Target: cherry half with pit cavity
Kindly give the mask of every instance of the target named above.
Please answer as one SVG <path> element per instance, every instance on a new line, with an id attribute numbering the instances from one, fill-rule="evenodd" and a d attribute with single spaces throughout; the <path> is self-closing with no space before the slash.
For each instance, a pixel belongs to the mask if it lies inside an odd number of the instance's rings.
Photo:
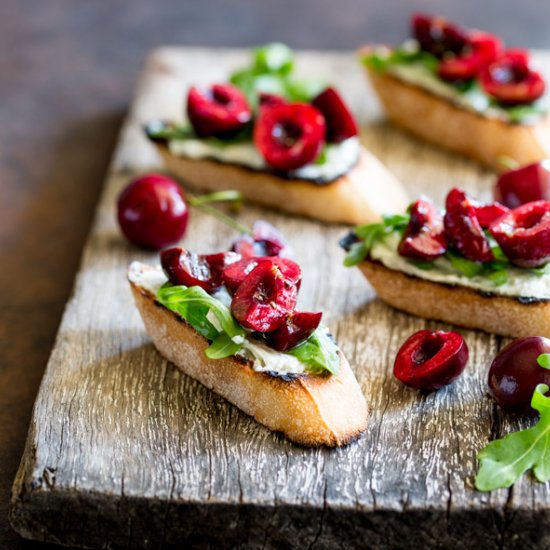
<path id="1" fill-rule="evenodd" d="M 510 208 L 515 208 L 523 204 L 540 200 L 550 200 L 550 158 L 542 161 L 534 163 L 505 172 L 500 175 L 496 183 L 494 193 L 496 199 L 505 205 Z"/>
<path id="2" fill-rule="evenodd" d="M 434 331 L 425 329 L 417 332 L 408 338 L 398 351 L 395 361 L 393 372 L 395 377 L 404 384 L 411 387 L 424 390 L 436 390 L 451 383 L 458 378 L 463 371 L 468 361 L 468 348 L 463 336 L 456 332 Z"/>
<path id="3" fill-rule="evenodd" d="M 324 144 L 326 125 L 323 115 L 314 107 L 308 104 L 298 103 L 283 105 L 277 105 L 267 109 L 260 109 L 259 117 L 254 128 L 254 143 L 264 158 L 268 165 L 277 170 L 288 172 L 297 169 L 314 161 L 318 156 Z"/>
<path id="4" fill-rule="evenodd" d="M 123 233 L 128 240 L 137 246 L 148 249 L 158 250 L 176 243 L 184 236 L 187 227 L 189 211 L 183 191 L 175 181 L 163 175 L 157 174 L 148 174 L 133 181 L 125 188 L 119 196 L 117 206 L 118 222 Z"/>
<path id="5" fill-rule="evenodd" d="M 322 312 L 302 312 L 294 311 L 288 315 L 285 323 L 279 328 L 272 332 L 266 333 L 266 340 L 269 346 L 277 351 L 284 352 L 297 346 L 307 340 L 319 326 L 322 316 Z"/>
<path id="6" fill-rule="evenodd" d="M 162 267 L 170 282 L 174 285 L 198 286 L 208 292 L 212 292 L 223 285 L 223 271 L 229 265 L 240 260 L 240 256 L 233 252 L 224 252 L 206 255 L 200 255 L 192 253 L 182 248 L 174 247 L 161 252 L 160 258 Z"/>
<path id="7" fill-rule="evenodd" d="M 489 392 L 499 406 L 509 412 L 516 413 L 535 412 L 530 405 L 533 392 L 538 384 L 545 384 L 550 386 L 550 370 L 541 366 L 538 362 L 538 356 L 550 353 L 550 339 L 538 336 L 533 336 L 516 339 L 501 350 L 491 364 L 488 375 Z"/>
<path id="8" fill-rule="evenodd" d="M 511 106 L 531 103 L 543 95 L 545 88 L 545 83 L 543 77 L 529 66 L 529 53 L 523 50 L 511 49 L 506 52 L 487 67 L 480 75 L 480 83 L 485 92 L 503 105 Z"/>
<path id="9" fill-rule="evenodd" d="M 532 268 L 539 267 L 550 261 L 550 201 L 535 201 L 521 206 L 500 217 L 489 228 L 490 232 L 501 248 L 503 252 L 512 263 L 524 268 Z"/>
<path id="10" fill-rule="evenodd" d="M 235 86 L 228 84 L 215 84 L 207 88 L 191 87 L 188 93 L 187 102 L 187 115 L 198 137 L 207 137 L 230 138 L 243 129 L 252 120 L 252 112 L 245 95 Z"/>
<path id="11" fill-rule="evenodd" d="M 326 125 L 326 138 L 328 143 L 339 143 L 358 134 L 358 128 L 354 117 L 346 104 L 338 92 L 330 86 L 313 99 L 312 104 L 315 107 L 321 112 L 325 119 Z"/>
<path id="12" fill-rule="evenodd" d="M 452 53 L 456 55 L 461 54 L 468 43 L 468 34 L 465 30 L 441 17 L 436 17 L 423 14 L 414 14 L 411 21 L 413 36 L 418 42 L 421 49 L 439 58 L 443 57 L 444 54 Z"/>
<path id="13" fill-rule="evenodd" d="M 288 280 L 277 265 L 271 262 L 261 262 L 253 269 L 239 286 L 233 296 L 231 310 L 235 318 L 243 327 L 262 333 L 274 331 L 285 323 L 289 313 L 293 311 L 296 305 L 298 291 L 297 286 Z"/>
<path id="14" fill-rule="evenodd" d="M 301 270 L 298 264 L 291 260 L 286 258 L 272 257 L 253 257 L 242 259 L 226 267 L 223 272 L 223 281 L 228 291 L 232 294 L 237 290 L 240 285 L 254 268 L 261 263 L 266 262 L 276 265 L 291 284 L 296 285 L 299 290 L 301 279 Z"/>
<path id="15" fill-rule="evenodd" d="M 444 219 L 445 230 L 450 245 L 454 246 L 464 257 L 472 261 L 486 262 L 494 260 L 494 256 L 492 252 L 490 244 L 476 215 L 476 207 L 473 201 L 468 197 L 464 191 L 454 188 L 448 194 L 446 200 L 446 213 Z"/>
<path id="16" fill-rule="evenodd" d="M 443 255 L 446 251 L 447 247 L 442 214 L 429 199 L 422 197 L 415 202 L 409 208 L 410 216 L 410 220 L 405 230 L 402 238 L 398 246 L 398 252 L 401 256 L 420 261 L 432 261 Z"/>

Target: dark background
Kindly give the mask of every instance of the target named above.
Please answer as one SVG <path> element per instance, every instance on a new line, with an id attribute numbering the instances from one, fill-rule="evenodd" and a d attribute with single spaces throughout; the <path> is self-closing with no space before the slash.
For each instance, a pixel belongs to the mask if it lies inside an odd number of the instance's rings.
<path id="1" fill-rule="evenodd" d="M 11 484 L 20 459 L 36 392 L 53 343 L 65 302 L 69 296 L 106 168 L 143 59 L 149 49 L 166 44 L 228 46 L 249 46 L 273 40 L 284 41 L 296 48 L 352 50 L 363 42 L 395 43 L 406 37 L 409 14 L 414 11 L 437 13 L 501 35 L 509 45 L 550 49 L 550 13 L 542 0 L 509 1 L 391 0 L 284 0 L 265 2 L 258 0 L 115 1 L 101 0 L 0 0 L 0 549 L 48 548 L 24 542 L 8 527 L 7 512 Z"/>

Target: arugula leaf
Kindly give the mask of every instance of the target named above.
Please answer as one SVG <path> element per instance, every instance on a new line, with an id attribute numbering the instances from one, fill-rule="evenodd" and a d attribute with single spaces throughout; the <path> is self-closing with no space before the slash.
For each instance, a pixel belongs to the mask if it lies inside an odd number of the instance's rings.
<path id="1" fill-rule="evenodd" d="M 298 346 L 285 352 L 294 356 L 309 367 L 308 371 L 315 374 L 326 370 L 335 375 L 339 374 L 340 359 L 337 346 L 329 335 L 325 326 L 321 325 L 307 340 Z"/>
<path id="2" fill-rule="evenodd" d="M 163 305 L 169 309 L 176 312 L 203 336 L 213 342 L 206 352 L 207 356 L 214 358 L 220 358 L 232 355 L 241 349 L 246 335 L 245 331 L 234 319 L 229 308 L 197 286 L 190 287 L 180 286 L 169 286 L 165 285 L 157 292 L 157 300 Z M 214 315 L 216 322 L 209 319 L 210 312 Z M 228 340 L 232 341 L 233 345 L 229 344 Z"/>
<path id="3" fill-rule="evenodd" d="M 480 467 L 475 480 L 475 487 L 480 491 L 488 491 L 511 486 L 528 470 L 532 469 L 535 477 L 539 482 L 547 482 L 550 478 L 550 398 L 545 396 L 549 389 L 548 385 L 540 384 L 536 387 L 530 405 L 541 414 L 539 420 L 535 426 L 518 432 L 512 433 L 501 439 L 493 441 L 480 451 L 478 455 Z"/>
<path id="4" fill-rule="evenodd" d="M 550 262 L 549 264 L 545 264 L 545 265 L 538 268 L 531 268 L 529 271 L 536 275 L 540 277 L 545 275 L 550 274 Z"/>
<path id="5" fill-rule="evenodd" d="M 290 74 L 294 66 L 294 55 L 291 49 L 286 45 L 282 43 L 271 43 L 253 49 L 253 68 L 259 73 L 271 73 Z"/>
<path id="6" fill-rule="evenodd" d="M 354 234 L 362 240 L 352 245 L 344 260 L 344 265 L 348 267 L 356 265 L 365 259 L 370 252 L 374 244 L 382 239 L 387 235 L 395 231 L 403 231 L 409 222 L 410 216 L 406 214 L 397 214 L 393 215 L 384 215 L 382 222 L 367 224 L 354 228 Z"/>
<path id="7" fill-rule="evenodd" d="M 145 127 L 145 131 L 149 139 L 161 141 L 175 139 L 187 139 L 196 137 L 193 129 L 189 124 L 184 125 L 161 121 L 162 120 L 156 120 L 148 123 Z"/>
<path id="8" fill-rule="evenodd" d="M 510 122 L 515 123 L 522 123 L 529 119 L 534 119 L 545 115 L 548 110 L 540 105 L 532 104 L 527 105 L 521 105 L 510 107 L 504 107 L 500 104 L 499 107 L 504 110 L 508 117 Z"/>
<path id="9" fill-rule="evenodd" d="M 467 259 L 453 251 L 448 250 L 445 255 L 453 267 L 458 271 L 467 277 L 470 278 L 480 274 L 482 272 L 483 268 L 482 264 Z"/>
<path id="10" fill-rule="evenodd" d="M 389 66 L 393 65 L 417 63 L 421 64 L 432 73 L 435 73 L 440 62 L 436 57 L 428 53 L 418 49 L 413 49 L 405 47 L 398 47 L 389 51 L 385 49 L 376 51 L 362 58 L 362 62 L 367 66 L 379 72 L 385 71 Z"/>
<path id="11" fill-rule="evenodd" d="M 548 353 L 541 353 L 537 358 L 537 364 L 543 368 L 548 369 L 550 370 L 550 354 Z"/>
<path id="12" fill-rule="evenodd" d="M 508 281 L 508 272 L 504 269 L 500 269 L 502 270 L 491 271 L 486 274 L 486 277 L 490 280 L 497 286 L 501 286 Z"/>

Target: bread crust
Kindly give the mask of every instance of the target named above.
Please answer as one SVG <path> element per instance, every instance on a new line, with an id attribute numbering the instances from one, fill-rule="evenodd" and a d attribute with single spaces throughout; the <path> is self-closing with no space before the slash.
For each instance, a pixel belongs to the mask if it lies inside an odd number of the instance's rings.
<path id="1" fill-rule="evenodd" d="M 147 331 L 159 352 L 186 374 L 194 378 L 226 399 L 273 431 L 281 432 L 291 441 L 306 446 L 343 446 L 358 438 L 367 427 L 368 409 L 364 396 L 347 361 L 340 351 L 340 372 L 338 376 L 308 375 L 287 379 L 260 372 L 255 372 L 247 362 L 233 357 L 216 360 L 209 360 L 204 353 L 209 343 L 178 315 L 155 301 L 155 297 L 147 290 L 130 281 L 133 296 Z"/>
<path id="2" fill-rule="evenodd" d="M 283 178 L 267 171 L 255 171 L 241 166 L 204 159 L 194 159 L 173 155 L 165 144 L 156 142 L 157 149 L 169 171 L 193 188 L 201 190 L 214 191 L 225 189 L 234 189 L 242 192 L 246 199 L 277 209 L 329 222 L 357 225 L 377 221 L 384 213 L 405 210 L 409 202 L 407 194 L 397 179 L 382 165 L 380 161 L 362 147 L 358 163 L 346 174 L 327 184 L 318 184 L 304 180 Z"/>
<path id="3" fill-rule="evenodd" d="M 366 68 L 368 75 L 389 119 L 396 125 L 427 141 L 476 160 L 499 171 L 506 169 L 499 161 L 499 157 L 506 157 L 516 160 L 520 165 L 529 164 L 549 157 L 550 151 L 550 116 L 545 116 L 536 124 L 511 124 L 501 120 L 486 117 L 463 108 L 422 88 L 403 81 L 389 74 Z M 372 50 L 367 49 L 359 52 L 363 55 Z"/>
<path id="4" fill-rule="evenodd" d="M 513 297 L 490 295 L 462 286 L 448 285 L 427 280 L 395 270 L 390 269 L 375 261 L 366 260 L 358 264 L 361 270 L 381 299 L 396 308 L 418 316 L 450 323 L 473 329 L 480 329 L 490 333 L 514 337 L 539 335 L 550 337 L 550 301 L 542 300 L 524 303 Z"/>

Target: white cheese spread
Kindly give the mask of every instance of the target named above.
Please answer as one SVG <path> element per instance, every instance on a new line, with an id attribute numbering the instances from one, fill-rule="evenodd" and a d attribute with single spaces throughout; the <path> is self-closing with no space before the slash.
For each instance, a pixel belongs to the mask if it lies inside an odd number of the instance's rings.
<path id="1" fill-rule="evenodd" d="M 432 269 L 426 270 L 418 267 L 398 254 L 397 249 L 400 238 L 399 234 L 394 232 L 374 244 L 370 252 L 370 258 L 378 261 L 388 268 L 434 282 L 452 285 L 458 285 L 493 294 L 515 297 L 542 299 L 550 299 L 550 275 L 539 276 L 527 270 L 511 267 L 508 271 L 508 281 L 498 287 L 485 277 L 481 276 L 467 277 L 457 272 L 446 258 L 442 257 L 436 260 Z"/>
<path id="2" fill-rule="evenodd" d="M 171 139 L 168 144 L 171 153 L 177 156 L 182 156 L 194 159 L 214 159 L 224 163 L 241 165 L 256 170 L 269 170 L 269 167 L 252 142 L 238 143 L 221 143 L 189 138 L 191 139 Z M 330 144 L 326 146 L 326 160 L 321 164 L 311 163 L 287 174 L 292 178 L 328 182 L 333 180 L 348 172 L 358 161 L 360 146 L 359 138 L 353 137 L 337 144 Z"/>

